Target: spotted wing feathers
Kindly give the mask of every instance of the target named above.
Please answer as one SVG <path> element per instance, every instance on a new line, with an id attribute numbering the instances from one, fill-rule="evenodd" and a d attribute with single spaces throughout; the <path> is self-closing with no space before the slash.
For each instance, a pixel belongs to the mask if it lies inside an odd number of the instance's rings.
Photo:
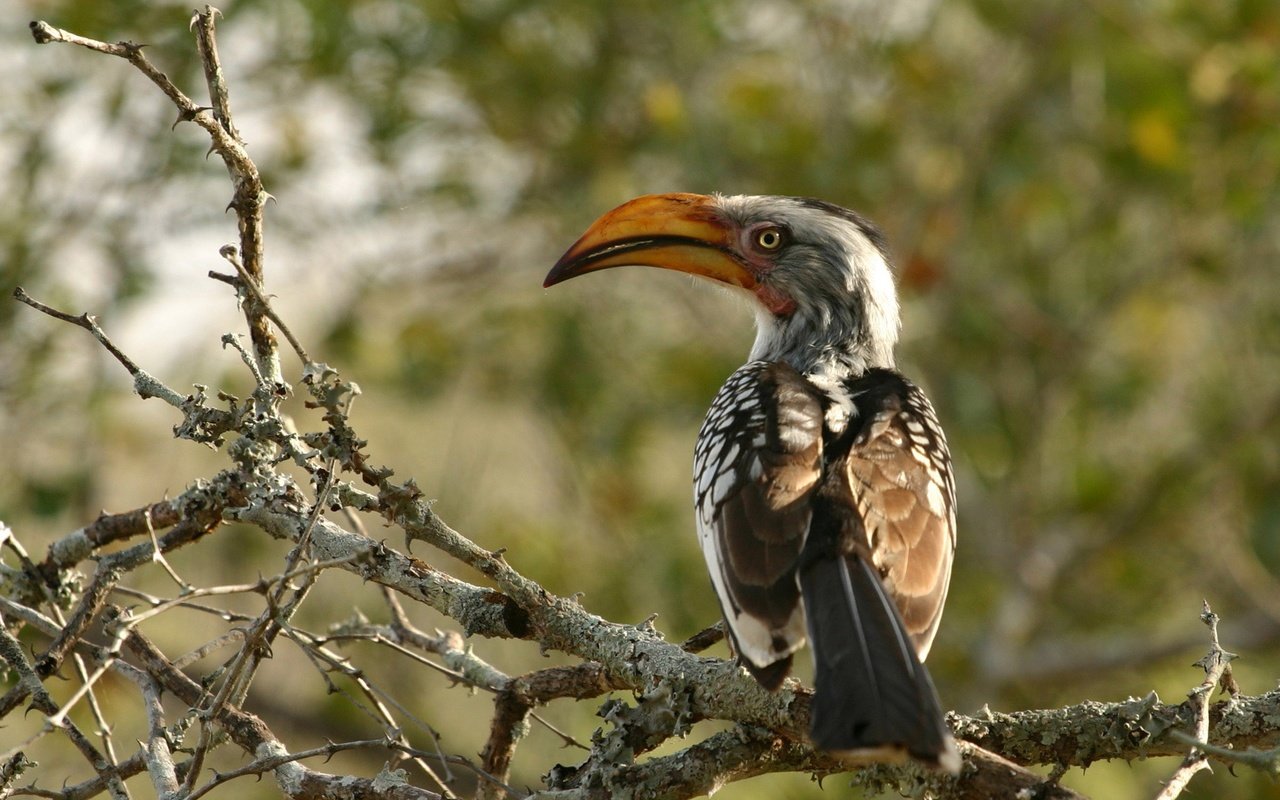
<path id="1" fill-rule="evenodd" d="M 861 421 L 846 457 L 848 484 L 864 529 L 865 539 L 857 544 L 878 571 L 922 662 L 926 658 L 937 630 L 947 592 L 955 548 L 955 491 L 947 443 L 931 405 L 921 390 L 897 374 L 884 370 L 873 370 L 855 384 L 855 401 Z"/>
<path id="2" fill-rule="evenodd" d="M 789 668 L 791 654 L 805 642 L 804 616 L 794 570 L 813 514 L 809 501 L 822 475 L 823 405 L 815 389 L 791 367 L 777 362 L 751 362 L 735 372 L 717 394 L 701 430 L 695 452 L 695 498 L 701 544 L 738 657 L 767 687 L 777 687 Z"/>

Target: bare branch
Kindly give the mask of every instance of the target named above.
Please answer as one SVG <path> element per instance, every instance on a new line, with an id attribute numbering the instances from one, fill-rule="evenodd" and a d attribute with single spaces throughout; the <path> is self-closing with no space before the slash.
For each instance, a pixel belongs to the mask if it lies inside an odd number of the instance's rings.
<path id="1" fill-rule="evenodd" d="M 37 301 L 25 292 L 22 287 L 15 287 L 13 294 L 15 299 L 47 315 L 89 331 L 125 368 L 133 378 L 135 392 L 144 399 L 156 397 L 179 409 L 183 408 L 183 397 L 140 368 L 127 356 L 115 346 L 98 325 L 95 317 L 86 313 L 78 316 L 69 315 Z"/>
<path id="2" fill-rule="evenodd" d="M 0 657 L 19 678 L 18 684 L 10 694 L 22 690 L 22 696 L 31 696 L 32 706 L 46 715 L 56 715 L 59 708 L 46 690 L 22 650 L 21 644 L 0 626 Z M 116 800 L 129 797 L 122 780 L 115 774 L 113 767 L 72 721 L 62 717 L 55 726 L 51 721 L 47 722 L 48 727 L 62 731 L 97 773 L 104 778 L 107 789 Z M 19 753 L 12 753 L 4 757 L 6 761 Z"/>
<path id="3" fill-rule="evenodd" d="M 29 26 L 37 44 L 66 43 L 125 59 L 152 81 L 178 109 L 178 121 L 193 121 L 209 134 L 213 149 L 222 159 L 235 185 L 235 192 L 230 207 L 236 211 L 240 232 L 240 248 L 246 268 L 260 285 L 263 279 L 263 206 L 267 197 L 258 169 L 244 148 L 232 124 L 214 38 L 213 18 L 218 12 L 208 5 L 192 21 L 206 73 L 214 89 L 216 110 L 196 104 L 144 55 L 142 45 L 129 42 L 108 44 L 56 28 L 43 21 L 34 21 Z M 251 299 L 244 308 L 260 371 L 274 385 L 283 385 L 274 338 L 258 303 Z"/>
<path id="4" fill-rule="evenodd" d="M 532 705 L 517 698 L 511 692 L 503 691 L 496 695 L 494 701 L 494 714 L 488 739 L 481 753 L 483 769 L 505 780 L 509 773 L 517 744 L 529 728 L 527 721 Z M 493 785 L 483 785 L 477 793 L 478 800 L 498 800 L 505 794 Z"/>
<path id="5" fill-rule="evenodd" d="M 132 537 L 148 533 L 149 529 L 170 527 L 181 520 L 184 496 L 164 500 L 126 512 L 111 514 L 104 512 L 93 522 L 50 545 L 46 559 L 41 565 L 41 571 L 48 575 L 61 568 L 73 565 L 89 555 L 94 549 Z"/>
<path id="6" fill-rule="evenodd" d="M 240 260 L 235 247 L 227 246 L 220 249 L 220 255 L 237 270 L 240 280 L 236 285 L 251 294 L 260 303 L 264 313 L 276 326 L 288 341 L 304 366 L 312 364 L 311 358 L 289 328 L 276 313 L 267 298 L 259 287 L 257 282 Z"/>
<path id="7" fill-rule="evenodd" d="M 1170 756 L 1184 756 L 1187 748 L 1174 732 L 1191 725 L 1198 710 L 1188 702 L 1178 705 L 1163 704 L 1153 692 L 1146 697 L 1117 703 L 1086 702 L 1061 708 L 1002 713 L 986 710 L 973 717 L 953 715 L 949 721 L 957 736 L 1020 764 L 1059 764 L 1071 767 L 1084 767 L 1104 759 Z M 1210 741 L 1237 749 L 1252 747 L 1270 748 L 1280 744 L 1280 730 L 1272 723 L 1280 709 L 1280 688 L 1257 696 L 1237 698 L 1233 703 L 1210 706 Z"/>
<path id="8" fill-rule="evenodd" d="M 272 769 L 281 790 L 291 798 L 359 799 L 390 798 L 410 800 L 439 800 L 440 795 L 401 783 L 380 783 L 376 780 L 334 776 L 309 769 L 297 763 L 261 719 L 227 703 L 216 710 L 213 716 L 234 742 L 247 753 L 261 759 L 280 758 L 285 759 Z M 202 688 L 174 667 L 162 653 L 140 632 L 134 630 L 126 641 L 126 646 L 148 672 L 167 690 L 191 707 L 198 707 L 205 693 Z"/>
<path id="9" fill-rule="evenodd" d="M 179 781 L 177 769 L 174 763 L 160 697 L 160 688 L 150 676 L 128 664 L 114 662 L 113 667 L 136 684 L 143 696 L 143 704 L 148 720 L 148 741 L 140 743 L 141 753 L 146 762 L 148 771 L 158 795 L 163 800 L 179 797 Z"/>
<path id="10" fill-rule="evenodd" d="M 261 775 L 290 763 L 313 758 L 322 757 L 327 760 L 337 753 L 357 749 L 388 749 L 391 743 L 384 739 L 369 739 L 337 743 L 329 743 L 323 746 L 294 753 L 284 753 L 258 759 L 240 768 L 224 773 L 219 773 L 212 779 L 186 796 L 186 800 L 194 800 L 237 778 L 253 775 Z"/>
<path id="11" fill-rule="evenodd" d="M 190 27 L 196 34 L 196 43 L 205 75 L 215 118 L 220 122 L 227 133 L 243 145 L 243 140 L 234 125 L 230 109 L 229 89 L 224 76 L 214 33 L 214 20 L 222 14 L 218 9 L 206 5 L 204 11 L 195 13 L 190 23 Z"/>

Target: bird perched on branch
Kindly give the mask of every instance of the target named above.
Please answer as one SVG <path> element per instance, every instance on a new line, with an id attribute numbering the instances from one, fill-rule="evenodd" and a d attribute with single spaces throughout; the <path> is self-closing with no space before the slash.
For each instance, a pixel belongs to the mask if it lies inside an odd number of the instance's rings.
<path id="1" fill-rule="evenodd" d="M 924 662 L 936 633 L 948 588 L 956 541 L 953 477 L 945 438 L 929 401 L 920 389 L 893 369 L 899 327 L 899 305 L 882 233 L 855 212 L 818 200 L 786 197 L 665 194 L 639 197 L 605 214 L 565 253 L 546 278 L 547 287 L 587 273 L 623 265 L 643 265 L 687 272 L 735 288 L 752 300 L 758 333 L 748 361 L 730 376 L 712 402 L 694 449 L 695 523 L 737 660 L 767 689 L 777 689 L 790 671 L 793 655 L 809 639 L 816 664 L 811 737 L 818 747 L 857 762 L 911 757 L 954 772 L 960 761 Z"/>

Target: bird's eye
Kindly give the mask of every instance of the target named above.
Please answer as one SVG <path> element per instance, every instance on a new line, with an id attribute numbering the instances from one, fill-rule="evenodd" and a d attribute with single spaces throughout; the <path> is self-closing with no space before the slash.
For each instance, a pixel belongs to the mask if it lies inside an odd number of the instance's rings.
<path id="1" fill-rule="evenodd" d="M 755 238 L 755 242 L 761 249 L 771 251 L 778 249 L 783 244 L 783 233 L 779 228 L 773 227 L 769 227 L 763 229 L 756 233 Z"/>

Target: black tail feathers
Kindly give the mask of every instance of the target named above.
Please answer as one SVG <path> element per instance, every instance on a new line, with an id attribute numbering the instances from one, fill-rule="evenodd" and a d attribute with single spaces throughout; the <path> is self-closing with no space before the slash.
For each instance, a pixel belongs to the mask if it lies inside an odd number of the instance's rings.
<path id="1" fill-rule="evenodd" d="M 909 756 L 955 773 L 960 759 L 945 722 L 931 678 L 921 663 L 876 571 L 856 555 L 843 556 L 831 555 L 811 559 L 799 572 L 815 666 L 815 692 L 811 720 L 811 737 L 816 746 L 854 760 L 881 760 Z"/>

